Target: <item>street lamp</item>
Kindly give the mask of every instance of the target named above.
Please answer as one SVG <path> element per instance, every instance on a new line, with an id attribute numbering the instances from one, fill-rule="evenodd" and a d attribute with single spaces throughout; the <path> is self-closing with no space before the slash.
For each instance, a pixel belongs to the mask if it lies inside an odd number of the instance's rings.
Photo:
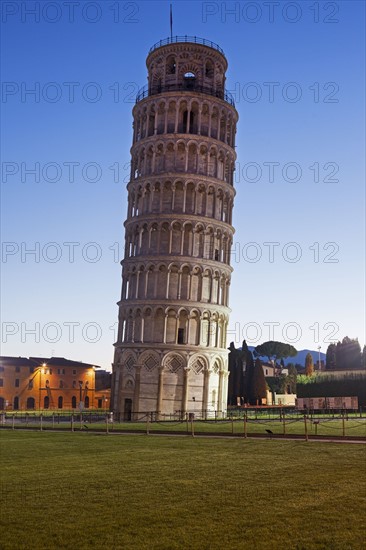
<path id="1" fill-rule="evenodd" d="M 318 351 L 318 356 L 319 358 L 318 363 L 319 367 L 318 365 L 318 370 L 321 371 L 321 363 L 320 354 L 321 346 L 319 346 L 317 347 Z"/>
<path id="2" fill-rule="evenodd" d="M 79 407 L 81 410 L 83 405 L 82 400 L 82 394 L 83 382 L 81 381 L 79 381 Z"/>
<path id="3" fill-rule="evenodd" d="M 45 363 L 44 363 L 38 367 L 40 376 L 39 383 L 39 412 L 41 409 L 41 390 L 42 390 L 41 386 L 41 382 L 42 378 L 41 379 L 42 372 L 42 368 L 44 368 L 48 365 Z"/>

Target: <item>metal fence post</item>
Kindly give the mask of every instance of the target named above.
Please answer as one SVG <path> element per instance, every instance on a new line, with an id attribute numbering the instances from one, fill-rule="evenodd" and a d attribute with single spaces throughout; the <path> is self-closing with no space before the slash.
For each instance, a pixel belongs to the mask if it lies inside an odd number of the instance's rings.
<path id="1" fill-rule="evenodd" d="M 307 421 L 307 417 L 305 413 L 304 417 L 304 421 L 305 435 L 305 440 L 308 441 L 308 432 Z"/>

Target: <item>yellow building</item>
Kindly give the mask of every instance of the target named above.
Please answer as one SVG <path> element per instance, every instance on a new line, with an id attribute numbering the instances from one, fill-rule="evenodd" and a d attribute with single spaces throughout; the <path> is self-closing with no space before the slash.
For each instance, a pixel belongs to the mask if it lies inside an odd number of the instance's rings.
<path id="1" fill-rule="evenodd" d="M 65 410 L 82 409 L 86 410 L 98 408 L 109 409 L 109 396 L 108 391 L 95 391 L 95 370 L 101 367 L 58 357 L 47 358 L 41 357 L 0 357 L 0 410 Z"/>

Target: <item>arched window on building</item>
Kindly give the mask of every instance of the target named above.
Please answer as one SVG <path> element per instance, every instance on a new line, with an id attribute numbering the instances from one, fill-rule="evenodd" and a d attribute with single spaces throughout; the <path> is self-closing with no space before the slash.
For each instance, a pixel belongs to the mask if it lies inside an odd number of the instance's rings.
<path id="1" fill-rule="evenodd" d="M 176 73 L 176 64 L 174 56 L 169 56 L 169 57 L 166 62 L 166 73 L 167 75 L 171 75 Z"/>
<path id="2" fill-rule="evenodd" d="M 195 127 L 195 114 L 192 110 L 190 113 L 189 122 L 189 128 L 188 125 L 188 110 L 183 111 L 183 133 L 197 133 L 193 131 Z"/>
<path id="3" fill-rule="evenodd" d="M 64 397 L 60 396 L 58 398 L 58 408 L 61 409 L 63 408 L 63 398 Z"/>
<path id="4" fill-rule="evenodd" d="M 196 80 L 196 77 L 194 73 L 189 71 L 184 74 L 184 88 L 187 89 L 194 89 Z"/>
<path id="5" fill-rule="evenodd" d="M 44 399 L 44 404 L 43 408 L 45 409 L 49 409 L 50 400 L 48 396 L 45 396 Z"/>
<path id="6" fill-rule="evenodd" d="M 76 407 L 76 396 L 72 396 L 72 405 L 71 405 L 74 410 Z"/>
<path id="7" fill-rule="evenodd" d="M 34 410 L 35 408 L 35 399 L 32 397 L 28 397 L 27 399 L 26 406 L 27 410 Z"/>

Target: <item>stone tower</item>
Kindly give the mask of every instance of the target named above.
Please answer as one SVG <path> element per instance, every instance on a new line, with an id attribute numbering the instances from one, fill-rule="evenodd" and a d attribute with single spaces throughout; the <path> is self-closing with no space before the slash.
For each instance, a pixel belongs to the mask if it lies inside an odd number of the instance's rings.
<path id="1" fill-rule="evenodd" d="M 123 419 L 140 419 L 150 411 L 157 418 L 182 418 L 192 412 L 205 417 L 222 416 L 226 411 L 228 372 L 228 356 L 226 334 L 230 309 L 228 304 L 231 273 L 230 252 L 233 238 L 232 215 L 234 197 L 233 176 L 236 155 L 234 147 L 238 116 L 232 98 L 225 90 L 225 76 L 227 61 L 221 48 L 210 41 L 188 36 L 170 38 L 159 42 L 150 49 L 146 62 L 148 73 L 148 84 L 138 93 L 133 111 L 133 142 L 131 150 L 131 177 L 128 186 L 128 210 L 125 224 L 125 251 L 122 266 L 122 291 L 119 306 L 119 326 L 113 366 L 112 409 Z"/>

